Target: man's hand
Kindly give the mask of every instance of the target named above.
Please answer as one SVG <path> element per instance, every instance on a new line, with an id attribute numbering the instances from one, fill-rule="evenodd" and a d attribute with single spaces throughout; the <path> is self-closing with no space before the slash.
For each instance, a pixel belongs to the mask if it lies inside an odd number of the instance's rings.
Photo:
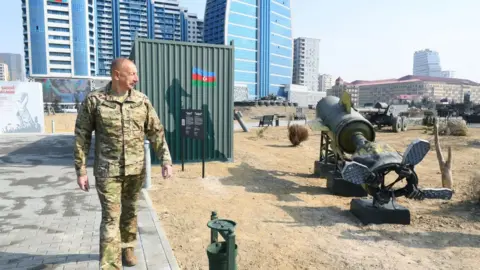
<path id="1" fill-rule="evenodd" d="M 84 176 L 78 176 L 77 179 L 77 183 L 81 190 L 88 192 L 90 188 L 88 180 L 88 176 L 86 175 L 82 175 Z"/>
<path id="2" fill-rule="evenodd" d="M 162 175 L 164 179 L 170 178 L 172 176 L 173 172 L 173 170 L 172 165 L 164 165 L 162 168 Z"/>

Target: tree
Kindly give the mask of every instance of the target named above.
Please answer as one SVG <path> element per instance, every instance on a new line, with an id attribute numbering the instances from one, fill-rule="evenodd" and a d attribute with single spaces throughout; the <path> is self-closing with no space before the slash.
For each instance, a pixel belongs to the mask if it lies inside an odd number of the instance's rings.
<path id="1" fill-rule="evenodd" d="M 434 123 L 433 129 L 434 133 L 434 138 L 437 157 L 439 164 L 440 169 L 441 171 L 442 187 L 445 188 L 453 189 L 452 165 L 452 150 L 450 146 L 448 148 L 448 153 L 447 160 L 445 160 L 442 152 L 439 140 L 439 134 L 438 129 L 439 127 L 438 118 L 435 118 Z"/>

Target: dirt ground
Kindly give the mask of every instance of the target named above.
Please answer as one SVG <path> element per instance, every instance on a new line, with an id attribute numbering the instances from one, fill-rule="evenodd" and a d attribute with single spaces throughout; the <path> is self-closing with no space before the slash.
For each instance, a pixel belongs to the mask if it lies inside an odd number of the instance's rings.
<path id="1" fill-rule="evenodd" d="M 44 118 L 45 128 L 45 133 L 52 133 L 52 119 L 55 123 L 55 133 L 65 133 L 74 132 L 75 124 L 76 119 L 77 115 L 76 113 L 58 113 L 54 115 L 49 115 L 45 114 Z"/>
<path id="2" fill-rule="evenodd" d="M 480 211 L 478 205 L 469 199 L 469 184 L 478 167 L 480 149 L 480 133 L 470 129 L 469 137 L 442 137 L 442 143 L 453 147 L 453 170 L 455 194 L 451 201 L 432 200 L 424 201 L 413 201 L 399 197 L 399 202 L 411 210 L 412 225 L 373 225 L 363 226 L 349 211 L 350 199 L 331 195 L 326 188 L 326 180 L 312 176 L 314 161 L 318 159 L 320 139 L 319 134 L 312 132 L 308 141 L 297 147 L 290 147 L 285 127 L 276 127 L 265 130 L 264 138 L 259 138 L 254 130 L 248 133 L 235 132 L 234 163 L 206 163 L 206 179 L 201 179 L 201 164 L 186 164 L 184 173 L 179 165 L 175 167 L 175 178 L 167 180 L 160 179 L 159 167 L 154 170 L 154 185 L 150 193 L 158 214 L 181 268 L 189 270 L 208 269 L 206 250 L 210 235 L 207 225 L 212 210 L 218 211 L 219 217 L 234 220 L 237 224 L 238 263 L 239 269 L 443 269 L 478 269 L 478 257 L 480 253 Z M 421 187 L 441 187 L 441 178 L 434 148 L 417 168 Z M 387 132 L 377 133 L 377 140 L 387 142 L 402 152 L 414 138 L 432 139 L 431 135 L 426 134 L 421 130 L 411 130 L 405 133 L 396 134 Z"/>
<path id="3" fill-rule="evenodd" d="M 296 107 L 290 106 L 264 106 L 248 107 L 246 106 L 244 107 L 239 106 L 234 108 L 242 113 L 243 117 L 243 121 L 248 122 L 259 122 L 255 117 L 260 117 L 264 115 L 271 114 L 278 114 L 286 117 L 285 120 L 290 115 L 294 114 L 296 111 Z M 305 108 L 305 112 L 309 120 L 315 118 L 315 109 L 309 109 Z"/>

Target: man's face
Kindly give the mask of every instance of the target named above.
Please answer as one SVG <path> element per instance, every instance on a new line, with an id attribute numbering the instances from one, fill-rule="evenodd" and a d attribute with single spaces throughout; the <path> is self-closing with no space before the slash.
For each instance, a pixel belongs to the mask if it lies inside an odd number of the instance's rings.
<path id="1" fill-rule="evenodd" d="M 126 62 L 122 64 L 120 68 L 114 71 L 114 78 L 118 81 L 119 85 L 122 89 L 130 89 L 134 88 L 134 87 L 138 81 L 137 69 L 134 63 L 127 61 Z"/>

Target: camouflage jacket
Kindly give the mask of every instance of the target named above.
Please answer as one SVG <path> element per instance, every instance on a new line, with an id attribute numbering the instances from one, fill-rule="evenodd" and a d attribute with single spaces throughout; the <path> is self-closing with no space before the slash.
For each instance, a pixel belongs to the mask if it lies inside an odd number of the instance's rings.
<path id="1" fill-rule="evenodd" d="M 77 176 L 85 175 L 87 162 L 93 131 L 95 132 L 95 152 L 94 173 L 95 177 L 110 177 L 140 174 L 144 172 L 145 161 L 144 156 L 144 142 L 145 136 L 150 142 L 157 156 L 163 165 L 172 164 L 169 150 L 165 138 L 164 129 L 156 112 L 148 98 L 139 91 L 132 89 L 122 103 L 120 98 L 109 94 L 111 82 L 106 87 L 90 93 L 82 103 L 76 120 L 75 129 L 74 159 Z"/>

